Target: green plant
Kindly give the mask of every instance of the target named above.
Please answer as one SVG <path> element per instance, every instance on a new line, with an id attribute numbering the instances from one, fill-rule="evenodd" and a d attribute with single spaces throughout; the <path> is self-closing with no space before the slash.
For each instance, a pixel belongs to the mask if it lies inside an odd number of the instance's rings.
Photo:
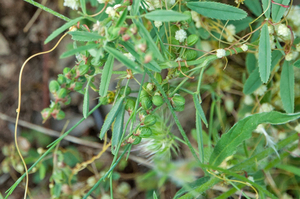
<path id="1" fill-rule="evenodd" d="M 285 171 L 292 175 L 299 175 L 297 158 L 290 157 L 288 151 L 295 150 L 300 130 L 296 120 L 300 117 L 299 108 L 299 84 L 294 81 L 299 79 L 299 68 L 300 34 L 299 7 L 291 5 L 290 0 L 263 0 L 261 6 L 258 0 L 237 0 L 231 5 L 220 2 L 207 1 L 169 0 L 162 1 L 156 0 L 97 0 L 74 0 L 65 1 L 65 5 L 75 9 L 81 8 L 77 18 L 71 20 L 31 0 L 24 0 L 68 22 L 54 32 L 44 41 L 47 43 L 69 28 L 68 34 L 72 36 L 73 48 L 61 55 L 62 58 L 75 55 L 77 61 L 72 68 L 66 67 L 56 80 L 50 81 L 49 88 L 55 99 L 50 106 L 42 111 L 43 120 L 50 118 L 63 119 L 65 114 L 61 109 L 62 104 L 68 105 L 71 99 L 70 92 L 78 92 L 84 95 L 82 121 L 101 105 L 113 104 L 100 131 L 100 139 L 105 138 L 103 150 L 90 161 L 80 164 L 78 168 L 83 168 L 98 158 L 111 146 L 111 151 L 114 157 L 111 165 L 101 177 L 91 182 L 87 189 L 76 192 L 78 197 L 87 198 L 92 193 L 96 196 L 103 194 L 95 189 L 101 184 L 106 191 L 110 186 L 110 196 L 114 198 L 113 181 L 118 179 L 113 172 L 123 157 L 136 145 L 141 153 L 150 156 L 154 166 L 141 180 L 156 179 L 153 189 L 161 187 L 169 180 L 180 187 L 174 198 L 193 198 L 211 193 L 211 188 L 222 181 L 233 185 L 222 194 L 212 193 L 216 198 L 227 198 L 237 190 L 244 190 L 243 195 L 249 199 L 251 194 L 258 198 L 281 198 L 288 194 L 299 198 L 300 192 L 290 187 L 299 186 L 299 178 L 295 177 L 294 182 L 282 187 L 276 187 L 273 182 L 280 183 L 280 178 L 287 179 L 287 175 L 276 175 L 274 171 Z M 76 180 L 76 172 L 68 167 L 60 167 L 52 175 L 51 194 L 57 198 L 70 196 L 76 193 L 63 191 L 62 186 L 71 186 Z M 185 131 L 178 117 L 185 110 L 189 97 L 195 106 L 195 128 L 191 133 Z M 183 165 L 171 159 L 181 152 L 180 144 L 187 146 L 195 160 L 185 159 Z M 51 144 L 48 149 L 27 171 L 31 172 L 41 162 L 76 125 Z M 99 94 L 99 103 L 93 110 L 89 111 L 89 87 Z M 188 173 L 197 168 L 203 169 L 203 176 L 198 178 L 187 176 L 183 176 L 176 172 L 179 168 Z M 115 90 L 109 91 L 112 74 L 119 75 L 120 80 Z M 24 173 L 7 193 L 6 199 L 26 175 Z M 114 65 L 115 59 L 127 67 L 122 70 L 115 70 Z M 132 91 L 130 85 L 134 81 L 140 86 L 138 91 Z M 89 15 L 92 11 L 87 10 L 87 2 L 99 13 Z M 107 145 L 107 131 L 112 127 L 112 137 Z M 173 130 L 175 125 L 182 136 L 174 135 Z M 64 179 L 64 175 L 73 174 L 68 183 Z M 128 113 L 130 118 L 126 121 L 123 116 Z M 99 86 L 96 80 L 100 75 L 101 79 Z M 154 191 L 153 198 L 159 197 Z M 61 163 L 65 159 L 61 155 Z M 103 182 L 107 177 L 109 181 Z M 261 178 L 269 180 L 264 182 Z"/>

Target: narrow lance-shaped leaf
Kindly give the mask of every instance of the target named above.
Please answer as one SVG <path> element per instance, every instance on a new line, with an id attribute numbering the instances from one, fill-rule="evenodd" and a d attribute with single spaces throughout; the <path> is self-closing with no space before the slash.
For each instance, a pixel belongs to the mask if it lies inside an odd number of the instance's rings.
<path id="1" fill-rule="evenodd" d="M 77 23 L 79 21 L 83 19 L 83 17 L 78 17 L 80 18 L 77 18 L 68 22 L 59 28 L 57 29 L 48 36 L 45 41 L 44 44 L 46 44 L 52 40 L 64 31 L 68 29 L 70 27 Z"/>
<path id="2" fill-rule="evenodd" d="M 261 3 L 259 0 L 245 0 L 244 2 L 246 6 L 250 9 L 253 14 L 258 17 L 262 12 Z"/>
<path id="3" fill-rule="evenodd" d="M 298 176 L 300 176 L 300 169 L 297 167 L 289 165 L 285 165 L 281 164 L 282 165 L 275 166 L 278 168 L 292 173 Z"/>
<path id="4" fill-rule="evenodd" d="M 183 186 L 178 192 L 177 190 L 176 196 L 175 194 L 174 199 L 177 199 L 178 198 L 183 194 L 187 192 L 191 189 L 193 189 L 202 185 L 207 182 L 210 178 L 209 176 L 204 176 L 206 177 L 202 177 L 196 180 L 195 181 Z"/>
<path id="5" fill-rule="evenodd" d="M 112 154 L 116 155 L 116 147 L 119 143 L 121 140 L 123 130 L 124 116 L 125 109 L 125 105 L 122 103 L 121 107 L 117 114 L 113 127 L 112 138 Z"/>
<path id="6" fill-rule="evenodd" d="M 136 16 L 139 10 L 141 2 L 141 0 L 134 0 L 132 4 L 131 15 L 132 16 Z"/>
<path id="7" fill-rule="evenodd" d="M 127 67 L 136 72 L 142 72 L 142 69 L 137 65 L 138 64 L 129 59 L 127 57 L 117 50 L 116 50 L 113 48 L 106 46 L 105 45 L 104 49 L 111 54 L 122 63 Z"/>
<path id="8" fill-rule="evenodd" d="M 89 85 L 91 81 L 92 77 L 89 77 L 88 81 L 85 88 L 84 100 L 83 101 L 83 116 L 86 120 L 89 110 Z"/>
<path id="9" fill-rule="evenodd" d="M 65 58 L 76 54 L 77 53 L 81 53 L 79 52 L 85 51 L 90 49 L 95 48 L 99 46 L 98 44 L 91 44 L 83 46 L 82 46 L 68 51 L 63 53 L 60 57 L 61 58 Z"/>
<path id="10" fill-rule="evenodd" d="M 270 75 L 271 69 L 271 51 L 270 40 L 267 23 L 265 23 L 262 28 L 261 31 L 259 43 L 259 52 L 258 63 L 260 75 L 261 79 L 263 83 L 267 83 Z"/>
<path id="11" fill-rule="evenodd" d="M 248 15 L 247 14 L 244 10 L 225 4 L 216 2 L 207 2 L 201 1 L 203 2 L 189 2 L 187 3 L 187 7 L 196 12 L 204 16 L 211 18 L 223 20 L 239 20 L 244 18 Z"/>
<path id="12" fill-rule="evenodd" d="M 76 41 L 96 41 L 102 38 L 104 38 L 98 34 L 94 32 L 78 31 L 73 31 L 68 33 L 71 35 L 72 35 L 72 39 Z"/>
<path id="13" fill-rule="evenodd" d="M 199 100 L 197 96 L 197 94 L 193 94 L 193 99 L 195 106 L 197 114 L 199 114 L 200 117 L 206 126 L 207 128 L 208 123 L 206 119 L 205 115 L 201 106 Z"/>
<path id="14" fill-rule="evenodd" d="M 140 22 L 136 20 L 134 20 L 140 34 L 147 42 L 147 45 L 148 43 L 150 49 L 152 52 L 154 57 L 155 57 L 161 61 L 164 61 L 164 59 L 162 55 L 157 46 L 153 40 L 150 34 L 141 22 Z"/>
<path id="15" fill-rule="evenodd" d="M 115 118 L 117 114 L 120 109 L 124 99 L 123 95 L 114 105 L 108 114 L 101 129 L 99 138 L 102 139 L 107 131 L 108 131 Z"/>
<path id="16" fill-rule="evenodd" d="M 286 5 L 287 6 L 289 4 L 290 0 L 274 0 L 274 2 L 279 3 L 277 4 L 273 3 L 272 6 L 272 17 L 273 21 L 277 23 L 278 22 L 279 22 L 285 12 L 287 8 L 286 8 L 282 6 L 281 7 L 281 5 Z M 280 4 L 282 4 L 280 5 L 277 5 Z"/>
<path id="17" fill-rule="evenodd" d="M 250 75 L 246 81 L 244 85 L 243 92 L 243 93 L 247 95 L 251 94 L 258 88 L 263 84 L 260 78 L 259 69 L 260 68 L 255 68 Z M 279 51 L 273 51 L 272 53 L 272 57 L 271 70 L 271 72 L 278 63 L 281 60 L 282 56 L 281 52 Z"/>
<path id="18" fill-rule="evenodd" d="M 86 9 L 86 1 L 84 0 L 80 0 L 81 8 L 84 14 L 87 14 Z"/>
<path id="19" fill-rule="evenodd" d="M 266 18 L 270 18 L 271 4 L 272 6 L 271 0 L 262 0 L 263 13 L 264 11 L 265 13 L 264 14 Z"/>
<path id="20" fill-rule="evenodd" d="M 287 114 L 281 113 L 275 111 L 271 111 L 273 112 L 261 113 L 252 115 L 245 118 L 236 123 L 228 132 L 223 135 L 216 145 L 212 154 L 211 155 L 209 162 L 210 165 L 217 166 L 221 164 L 224 159 L 229 156 L 235 153 L 238 146 L 245 140 L 251 138 L 252 132 L 256 129 L 258 125 L 264 123 L 277 124 L 281 124 L 286 123 L 299 118 L 300 117 L 300 113 L 291 114 Z"/>
<path id="21" fill-rule="evenodd" d="M 156 10 L 151 12 L 150 12 L 145 15 L 145 16 L 147 19 L 155 21 L 170 22 L 184 21 L 189 19 L 190 18 L 189 16 L 182 13 L 171 10 Z"/>
<path id="22" fill-rule="evenodd" d="M 115 27 L 117 27 L 122 26 L 125 20 L 126 20 L 127 12 L 127 8 L 125 8 L 122 14 L 117 22 Z"/>
<path id="23" fill-rule="evenodd" d="M 293 63 L 293 64 L 295 67 L 300 68 L 300 59 L 298 59 L 298 60 Z"/>
<path id="24" fill-rule="evenodd" d="M 100 86 L 99 91 L 99 95 L 102 97 L 106 96 L 108 89 L 112 74 L 114 61 L 114 58 L 112 54 L 111 53 L 108 57 L 106 62 L 103 68 L 103 70 L 101 78 Z"/>
<path id="25" fill-rule="evenodd" d="M 295 83 L 294 76 L 294 70 L 292 65 L 290 65 L 290 62 L 286 61 L 283 64 L 281 73 L 280 86 L 280 94 L 284 109 L 287 113 L 293 113 L 294 111 L 294 81 Z"/>

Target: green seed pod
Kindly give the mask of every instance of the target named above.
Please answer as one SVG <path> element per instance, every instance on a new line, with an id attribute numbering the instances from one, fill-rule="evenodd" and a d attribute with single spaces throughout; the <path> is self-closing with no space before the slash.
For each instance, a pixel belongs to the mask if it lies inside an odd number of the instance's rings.
<path id="1" fill-rule="evenodd" d="M 108 35 L 109 35 L 108 39 L 111 41 L 116 39 L 119 35 L 120 28 L 118 27 L 111 26 L 108 30 Z"/>
<path id="2" fill-rule="evenodd" d="M 163 80 L 161 74 L 156 72 L 154 75 L 155 79 L 157 80 L 159 84 L 161 84 Z"/>
<path id="3" fill-rule="evenodd" d="M 55 119 L 60 120 L 64 119 L 65 118 L 65 114 L 62 110 L 58 110 L 60 111 L 58 112 Z"/>
<path id="4" fill-rule="evenodd" d="M 145 90 L 141 90 L 141 92 L 139 98 L 140 99 L 144 98 L 145 97 L 149 97 L 149 93 Z"/>
<path id="5" fill-rule="evenodd" d="M 79 72 L 80 76 L 82 76 L 86 74 L 89 70 L 89 66 L 87 65 L 80 65 L 79 68 Z"/>
<path id="6" fill-rule="evenodd" d="M 197 43 L 197 42 L 199 38 L 197 35 L 193 34 L 191 36 L 190 34 L 187 38 L 187 43 L 190 47 L 191 46 Z"/>
<path id="7" fill-rule="evenodd" d="M 80 76 L 78 79 L 79 82 L 85 83 L 87 80 L 85 76 Z"/>
<path id="8" fill-rule="evenodd" d="M 160 107 L 164 102 L 163 98 L 159 95 L 155 95 L 152 97 L 152 101 L 155 106 Z"/>
<path id="9" fill-rule="evenodd" d="M 63 74 L 68 74 L 66 73 L 70 72 L 71 69 L 67 67 L 63 69 Z"/>
<path id="10" fill-rule="evenodd" d="M 146 127 L 141 127 L 136 131 L 140 131 L 139 134 L 140 137 L 143 138 L 147 138 L 151 136 L 152 134 L 152 130 L 150 128 Z"/>
<path id="11" fill-rule="evenodd" d="M 186 20 L 187 23 L 191 23 L 192 21 L 192 16 L 190 11 L 185 11 L 182 13 L 190 17 L 188 18 L 190 19 Z"/>
<path id="12" fill-rule="evenodd" d="M 175 111 L 179 112 L 183 111 L 185 106 L 184 105 L 182 106 L 175 106 L 174 109 Z"/>
<path id="13" fill-rule="evenodd" d="M 60 89 L 60 85 L 59 84 L 56 80 L 52 80 L 49 84 L 49 90 L 51 93 L 55 93 Z"/>
<path id="14" fill-rule="evenodd" d="M 179 95 L 175 95 L 171 100 L 172 100 L 172 103 L 174 107 L 180 106 L 184 106 L 185 104 L 185 98 Z"/>
<path id="15" fill-rule="evenodd" d="M 133 141 L 132 144 L 135 145 L 139 144 L 141 142 L 142 138 L 137 136 L 133 136 L 131 137 Z"/>
<path id="16" fill-rule="evenodd" d="M 142 123 L 147 115 L 147 112 L 146 111 L 142 109 L 139 113 L 139 118 Z"/>
<path id="17" fill-rule="evenodd" d="M 89 68 L 88 75 L 91 75 L 89 76 L 94 75 L 95 71 L 95 67 L 94 66 L 90 66 Z"/>
<path id="18" fill-rule="evenodd" d="M 127 85 L 127 89 L 125 86 L 121 87 L 120 92 L 121 95 L 123 95 L 124 93 L 125 90 L 125 94 L 127 97 L 131 92 L 131 88 L 128 86 Z M 126 88 L 126 92 L 125 89 Z"/>
<path id="19" fill-rule="evenodd" d="M 67 95 L 67 90 L 64 88 L 62 88 L 58 90 L 57 95 L 58 99 L 62 99 L 66 97 Z"/>
<path id="20" fill-rule="evenodd" d="M 145 97 L 141 98 L 141 101 L 140 101 L 143 108 L 143 109 L 147 110 L 151 109 L 152 105 L 152 99 L 151 101 L 150 97 Z"/>
<path id="21" fill-rule="evenodd" d="M 65 105 L 69 105 L 71 102 L 71 97 L 69 95 L 65 98 L 67 98 L 64 102 Z"/>
<path id="22" fill-rule="evenodd" d="M 126 110 L 130 113 L 134 110 L 136 101 L 136 98 L 132 97 L 128 97 L 130 98 L 127 98 L 126 102 L 125 109 Z"/>
<path id="23" fill-rule="evenodd" d="M 143 122 L 145 126 L 151 126 L 155 124 L 156 122 L 156 117 L 153 115 L 147 115 L 144 120 L 144 122 Z"/>
<path id="24" fill-rule="evenodd" d="M 51 109 L 50 108 L 46 108 L 42 110 L 41 113 L 43 120 L 47 119 L 51 113 L 50 114 Z"/>
<path id="25" fill-rule="evenodd" d="M 65 83 L 66 83 L 67 80 L 65 76 L 61 74 L 59 74 L 57 80 L 60 85 L 61 85 Z"/>
<path id="26" fill-rule="evenodd" d="M 75 84 L 74 90 L 77 91 L 81 90 L 83 86 L 83 83 L 77 82 Z"/>
<path id="27" fill-rule="evenodd" d="M 189 49 L 187 50 L 186 50 L 183 56 L 187 61 L 194 60 L 197 56 L 197 52 L 193 50 Z"/>

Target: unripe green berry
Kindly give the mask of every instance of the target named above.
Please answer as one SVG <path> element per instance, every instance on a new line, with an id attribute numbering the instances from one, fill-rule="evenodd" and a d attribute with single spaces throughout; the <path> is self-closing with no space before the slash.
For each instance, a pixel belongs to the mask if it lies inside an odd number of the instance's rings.
<path id="1" fill-rule="evenodd" d="M 125 94 L 127 96 L 131 93 L 131 89 L 128 85 L 127 87 L 127 89 L 124 85 L 120 90 L 120 94 L 123 95 L 124 93 L 125 90 Z M 126 88 L 126 92 L 125 89 Z"/>
<path id="2" fill-rule="evenodd" d="M 85 83 L 87 80 L 85 76 L 80 76 L 78 79 L 79 82 Z"/>
<path id="3" fill-rule="evenodd" d="M 88 75 L 91 75 L 89 76 L 94 75 L 95 71 L 95 67 L 94 66 L 90 66 L 89 68 Z"/>
<path id="4" fill-rule="evenodd" d="M 162 81 L 162 77 L 161 74 L 156 72 L 154 75 L 155 79 L 157 80 L 159 84 L 161 84 L 163 80 Z"/>
<path id="5" fill-rule="evenodd" d="M 171 100 L 172 100 L 172 103 L 174 107 L 180 106 L 184 106 L 185 104 L 185 98 L 179 95 L 175 95 Z"/>
<path id="6" fill-rule="evenodd" d="M 163 98 L 159 95 L 155 95 L 152 97 L 152 101 L 155 106 L 160 107 L 164 102 Z"/>
<path id="7" fill-rule="evenodd" d="M 58 99 L 62 99 L 66 97 L 67 95 L 67 90 L 64 88 L 60 88 L 62 89 L 58 90 L 57 95 Z"/>
<path id="8" fill-rule="evenodd" d="M 144 120 L 143 124 L 146 126 L 151 126 L 155 124 L 156 122 L 156 117 L 153 115 L 147 115 Z"/>
<path id="9" fill-rule="evenodd" d="M 131 137 L 133 141 L 132 142 L 133 145 L 136 145 L 140 143 L 142 139 L 142 138 L 137 136 L 133 136 Z"/>
<path id="10" fill-rule="evenodd" d="M 150 128 L 146 127 L 141 127 L 137 130 L 139 135 L 141 138 L 147 138 L 151 136 L 152 134 L 152 130 Z"/>
<path id="11" fill-rule="evenodd" d="M 56 116 L 57 121 L 58 120 L 61 120 L 65 118 L 65 113 L 61 110 L 60 109 Z"/>
<path id="12" fill-rule="evenodd" d="M 175 106 L 174 109 L 175 111 L 179 112 L 183 111 L 185 106 L 184 105 L 182 106 Z"/>
<path id="13" fill-rule="evenodd" d="M 79 72 L 80 76 L 82 76 L 86 74 L 89 70 L 89 66 L 87 65 L 80 65 L 79 68 Z"/>
<path id="14" fill-rule="evenodd" d="M 147 112 L 146 111 L 142 109 L 139 113 L 139 118 L 142 123 L 147 115 Z"/>
<path id="15" fill-rule="evenodd" d="M 194 45 L 195 44 L 196 44 L 199 39 L 199 37 L 197 35 L 193 34 L 191 36 L 190 34 L 187 38 L 187 44 L 190 46 Z"/>
<path id="16" fill-rule="evenodd" d="M 143 109 L 148 110 L 152 107 L 152 99 L 151 101 L 150 97 L 142 97 L 140 103 L 141 101 L 141 107 L 142 105 Z"/>
<path id="17" fill-rule="evenodd" d="M 125 110 L 126 110 L 130 113 L 134 110 L 136 101 L 136 98 L 130 97 L 129 98 L 128 97 L 126 101 Z"/>
<path id="18" fill-rule="evenodd" d="M 141 90 L 141 92 L 139 98 L 140 99 L 144 98 L 145 97 L 149 97 L 149 93 L 145 90 Z"/>
<path id="19" fill-rule="evenodd" d="M 65 84 L 67 80 L 66 77 L 61 74 L 59 74 L 57 80 L 60 85 L 64 84 L 64 82 Z"/>
<path id="20" fill-rule="evenodd" d="M 42 110 L 41 113 L 43 120 L 47 119 L 51 113 L 50 114 L 51 109 L 50 108 L 46 108 Z"/>
<path id="21" fill-rule="evenodd" d="M 189 49 L 187 50 L 186 50 L 183 56 L 187 61 L 194 60 L 197 56 L 197 52 L 194 50 Z"/>
<path id="22" fill-rule="evenodd" d="M 51 93 L 55 93 L 60 89 L 60 85 L 59 84 L 56 80 L 52 80 L 49 84 L 49 90 Z"/>
<path id="23" fill-rule="evenodd" d="M 77 82 L 75 84 L 74 90 L 77 91 L 81 90 L 83 86 L 83 83 Z"/>

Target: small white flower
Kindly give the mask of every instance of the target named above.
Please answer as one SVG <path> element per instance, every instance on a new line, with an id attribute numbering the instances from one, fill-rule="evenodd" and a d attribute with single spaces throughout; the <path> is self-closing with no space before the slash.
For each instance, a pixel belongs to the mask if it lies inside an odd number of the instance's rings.
<path id="1" fill-rule="evenodd" d="M 78 10 L 78 8 L 80 5 L 79 1 L 77 0 L 64 0 L 64 4 L 63 5 L 67 7 L 69 7 L 74 10 Z"/>
<path id="2" fill-rule="evenodd" d="M 248 45 L 244 44 L 241 46 L 241 48 L 245 53 L 248 49 Z"/>
<path id="3" fill-rule="evenodd" d="M 227 31 L 228 34 L 233 35 L 236 33 L 236 27 L 232 24 L 231 24 L 226 27 Z"/>
<path id="4" fill-rule="evenodd" d="M 298 133 L 300 133 L 300 124 L 299 124 L 293 129 Z"/>
<path id="5" fill-rule="evenodd" d="M 269 112 L 273 110 L 274 110 L 274 108 L 271 104 L 267 103 L 264 103 L 260 106 L 259 111 L 260 113 L 265 112 Z"/>
<path id="6" fill-rule="evenodd" d="M 154 6 L 150 3 L 147 1 L 146 2 L 147 6 L 146 4 L 146 9 L 149 11 L 155 10 Z"/>
<path id="7" fill-rule="evenodd" d="M 107 7 L 105 13 L 113 17 L 115 16 L 116 12 L 113 7 Z"/>
<path id="8" fill-rule="evenodd" d="M 93 25 L 93 29 L 92 30 L 99 33 L 101 30 L 101 25 L 99 21 L 98 21 L 94 24 Z"/>
<path id="9" fill-rule="evenodd" d="M 182 61 L 182 58 L 181 57 L 178 57 L 174 60 L 175 62 Z"/>
<path id="10" fill-rule="evenodd" d="M 101 199 L 111 199 L 110 195 L 106 194 L 103 194 L 101 197 Z"/>
<path id="11" fill-rule="evenodd" d="M 130 53 L 124 53 L 125 56 L 132 61 L 135 61 L 135 57 Z"/>
<path id="12" fill-rule="evenodd" d="M 249 105 L 253 104 L 254 101 L 250 95 L 246 95 L 244 99 L 244 103 L 247 105 Z"/>
<path id="13" fill-rule="evenodd" d="M 289 53 L 285 55 L 285 60 L 287 61 L 291 61 L 293 57 L 293 53 L 291 52 L 289 52 Z"/>
<path id="14" fill-rule="evenodd" d="M 125 196 L 128 195 L 131 189 L 130 185 L 127 183 L 125 182 L 121 182 L 123 183 L 119 183 L 121 184 L 118 186 L 116 191 L 118 191 L 116 192 Z"/>
<path id="15" fill-rule="evenodd" d="M 269 34 L 274 34 L 274 30 L 273 26 L 269 25 L 268 26 L 268 30 Z"/>
<path id="16" fill-rule="evenodd" d="M 288 27 L 284 24 L 280 24 L 278 27 L 278 31 L 277 32 L 279 36 L 282 36 L 287 37 L 290 33 L 290 31 Z"/>
<path id="17" fill-rule="evenodd" d="M 212 50 L 212 46 L 211 46 L 210 42 L 206 41 L 201 41 L 201 46 L 202 50 L 207 51 L 205 52 L 210 52 Z"/>
<path id="18" fill-rule="evenodd" d="M 248 176 L 248 180 L 252 181 L 253 183 L 254 181 L 254 180 L 253 176 Z"/>
<path id="19" fill-rule="evenodd" d="M 246 113 L 244 117 L 244 118 L 248 117 L 252 115 L 251 113 Z"/>
<path id="20" fill-rule="evenodd" d="M 293 199 L 293 197 L 292 197 L 286 193 L 285 193 L 280 197 L 283 199 Z"/>
<path id="21" fill-rule="evenodd" d="M 283 132 L 279 133 L 278 138 L 280 140 L 282 140 L 286 138 L 287 137 L 286 133 L 281 133 Z"/>
<path id="22" fill-rule="evenodd" d="M 152 91 L 154 87 L 155 86 L 151 83 L 148 83 L 146 87 L 146 88 L 148 91 Z"/>
<path id="23" fill-rule="evenodd" d="M 132 6 L 128 6 L 127 9 L 129 12 L 131 10 Z"/>
<path id="24" fill-rule="evenodd" d="M 183 30 L 183 29 L 179 29 L 181 30 L 176 31 L 175 35 L 175 39 L 179 41 L 179 42 L 183 42 L 187 37 L 187 35 L 186 31 Z"/>
<path id="25" fill-rule="evenodd" d="M 202 27 L 200 19 L 199 21 L 196 21 L 195 26 L 197 28 L 201 28 Z"/>
<path id="26" fill-rule="evenodd" d="M 299 42 L 296 46 L 296 49 L 299 53 L 300 51 L 300 44 Z"/>
<path id="27" fill-rule="evenodd" d="M 154 21 L 154 24 L 156 28 L 159 28 L 162 24 L 162 22 L 160 21 Z"/>
<path id="28" fill-rule="evenodd" d="M 96 0 L 101 4 L 102 3 L 106 3 L 107 2 L 112 5 L 113 4 L 115 3 L 115 0 Z"/>
<path id="29" fill-rule="evenodd" d="M 169 0 L 169 4 L 172 5 L 176 4 L 175 3 L 175 0 Z"/>
<path id="30" fill-rule="evenodd" d="M 194 11 L 191 11 L 192 20 L 196 22 L 201 20 L 200 19 L 200 18 L 198 13 Z"/>
<path id="31" fill-rule="evenodd" d="M 92 176 L 87 179 L 87 184 L 91 187 L 95 185 L 96 181 L 96 180 L 95 176 Z"/>
<path id="32" fill-rule="evenodd" d="M 116 4 L 116 6 L 115 4 L 113 8 L 115 9 L 115 10 L 119 8 L 120 6 L 121 8 L 121 4 Z"/>
<path id="33" fill-rule="evenodd" d="M 260 96 L 264 95 L 267 90 L 267 87 L 264 85 L 260 86 L 256 91 L 255 89 L 254 94 Z"/>
<path id="34" fill-rule="evenodd" d="M 218 58 L 221 58 L 225 56 L 226 55 L 226 51 L 223 49 L 219 49 L 215 52 L 217 52 L 216 55 Z"/>
<path id="35" fill-rule="evenodd" d="M 279 155 L 275 147 L 275 144 L 273 140 L 273 137 L 269 136 L 265 129 L 263 124 L 259 124 L 256 129 L 255 132 L 259 133 L 264 135 L 266 139 L 266 146 L 269 146 L 275 151 L 279 158 Z"/>

